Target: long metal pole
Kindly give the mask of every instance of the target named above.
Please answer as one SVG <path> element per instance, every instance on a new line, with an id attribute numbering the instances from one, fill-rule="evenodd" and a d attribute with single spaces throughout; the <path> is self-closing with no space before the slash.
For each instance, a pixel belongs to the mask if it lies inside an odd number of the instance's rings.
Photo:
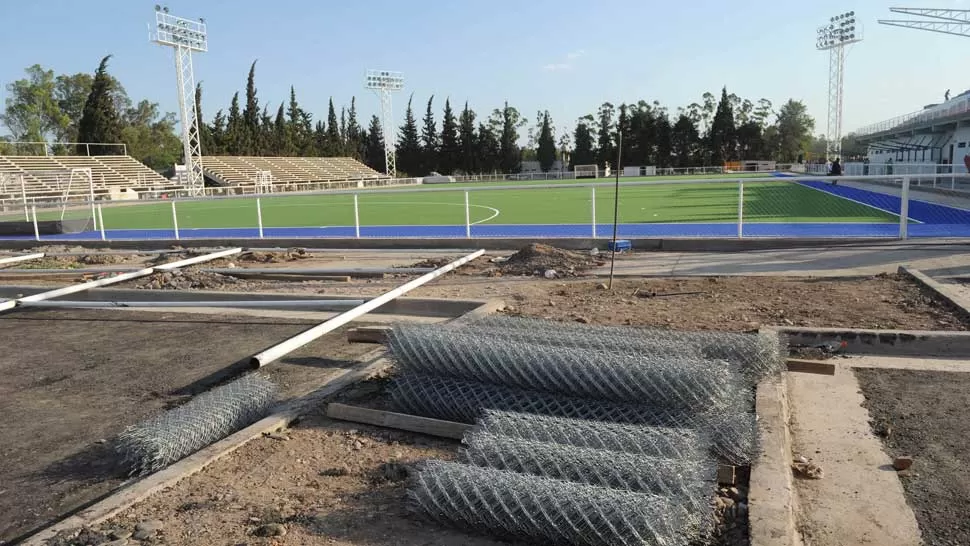
<path id="1" fill-rule="evenodd" d="M 173 301 L 87 301 L 83 300 L 71 301 L 62 300 L 54 301 L 22 301 L 20 307 L 53 308 L 214 308 L 280 309 L 284 308 L 317 309 L 324 311 L 332 311 L 343 310 L 361 305 L 366 301 L 364 299 L 351 300 L 243 300 L 231 301 L 227 300 Z"/>
<path id="2" fill-rule="evenodd" d="M 591 218 L 592 238 L 596 239 L 597 235 L 596 212 L 596 189 L 594 186 L 591 190 Z"/>
<path id="3" fill-rule="evenodd" d="M 98 203 L 97 208 L 97 221 L 100 231 L 101 240 L 104 241 L 106 240 L 106 236 L 104 224 L 103 219 L 102 209 L 102 205 Z"/>
<path id="4" fill-rule="evenodd" d="M 0 258 L 0 265 L 9 265 L 15 263 L 42 258 L 45 256 L 45 253 L 36 253 L 32 254 Z"/>
<path id="5" fill-rule="evenodd" d="M 258 227 L 258 236 L 261 240 L 264 238 L 263 223 L 262 215 L 260 198 L 257 197 L 256 200 L 257 217 Z"/>
<path id="6" fill-rule="evenodd" d="M 360 239 L 360 231 L 359 208 L 359 204 L 358 195 L 354 193 L 354 216 L 355 234 L 355 238 Z"/>
<path id="7" fill-rule="evenodd" d="M 37 218 L 36 205 L 32 205 L 31 209 L 32 213 L 33 227 L 36 241 L 40 241 L 39 227 Z"/>
<path id="8" fill-rule="evenodd" d="M 617 243 L 618 221 L 619 185 L 619 175 L 621 167 L 622 139 L 622 131 L 618 129 L 617 161 L 616 164 L 616 176 L 614 190 L 614 210 L 611 255 L 610 271 L 608 283 L 608 289 L 612 290 L 614 275 L 616 248 Z"/>
<path id="9" fill-rule="evenodd" d="M 95 224 L 95 229 L 98 230 L 98 219 L 96 215 L 96 209 L 94 188 L 93 175 L 89 168 L 88 170 L 84 171 L 87 175 L 89 184 L 89 196 L 92 220 Z"/>
<path id="10" fill-rule="evenodd" d="M 179 229 L 177 217 L 176 205 L 174 199 L 171 203 L 172 216 L 173 220 L 174 236 L 176 240 L 180 240 Z"/>
<path id="11" fill-rule="evenodd" d="M 355 308 L 330 319 L 274 346 L 253 356 L 250 361 L 252 367 L 257 368 L 264 366 L 309 343 L 392 300 L 473 260 L 484 254 L 485 250 L 481 249 L 422 276 L 381 295 Z"/>
<path id="12" fill-rule="evenodd" d="M 469 197 L 469 192 L 465 190 L 464 194 L 465 220 L 465 234 L 466 238 L 471 238 L 470 210 Z"/>
<path id="13" fill-rule="evenodd" d="M 25 176 L 21 173 L 20 178 L 21 186 L 23 202 L 25 218 L 25 221 L 30 221 L 30 217 L 28 207 L 28 202 L 26 193 L 25 180 Z"/>
<path id="14" fill-rule="evenodd" d="M 744 189 L 744 185 L 743 181 L 739 181 L 738 192 L 737 235 L 739 239 L 743 238 L 743 217 Z"/>
<path id="15" fill-rule="evenodd" d="M 166 264 L 101 279 L 73 285 L 40 293 L 25 297 L 0 303 L 0 311 L 9 310 L 23 302 L 33 302 L 42 301 L 99 287 L 118 283 L 149 275 L 158 271 L 168 271 L 199 263 L 233 255 L 242 252 L 242 248 L 233 248 Z"/>
<path id="16" fill-rule="evenodd" d="M 908 239 L 908 224 L 909 206 L 910 178 L 905 176 L 902 183 L 900 215 L 899 238 L 903 240 Z"/>

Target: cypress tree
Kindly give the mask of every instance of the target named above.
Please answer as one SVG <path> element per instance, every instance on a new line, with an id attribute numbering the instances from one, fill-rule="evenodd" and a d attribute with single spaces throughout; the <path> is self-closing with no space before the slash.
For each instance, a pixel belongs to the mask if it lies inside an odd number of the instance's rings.
<path id="1" fill-rule="evenodd" d="M 515 108 L 509 106 L 507 100 L 501 112 L 501 132 L 499 140 L 499 167 L 503 173 L 516 173 L 521 171 L 521 151 L 517 144 L 519 136 L 517 130 L 522 122 L 518 112 Z"/>
<path id="2" fill-rule="evenodd" d="M 348 111 L 346 134 L 347 146 L 348 150 L 347 155 L 355 159 L 360 160 L 364 155 L 364 141 L 361 128 L 358 122 L 355 101 L 355 97 L 352 97 L 350 107 Z"/>
<path id="3" fill-rule="evenodd" d="M 113 98 L 114 86 L 113 79 L 107 74 L 107 67 L 111 54 L 101 60 L 93 81 L 91 91 L 86 100 L 78 126 L 78 138 L 80 142 L 97 143 L 117 143 L 122 141 L 122 124 Z M 106 146 L 104 150 L 97 150 L 99 153 L 112 155 L 122 153 L 114 146 Z M 86 153 L 84 145 L 78 147 L 78 154 L 82 155 Z"/>
<path id="4" fill-rule="evenodd" d="M 332 97 L 329 99 L 329 107 L 327 123 L 324 139 L 322 143 L 318 142 L 323 156 L 328 156 L 332 157 L 342 155 L 343 145 L 341 140 L 340 131 Z"/>
<path id="5" fill-rule="evenodd" d="M 422 167 L 421 171 L 426 174 L 438 170 L 438 135 L 432 107 L 434 96 L 432 95 L 429 99 L 427 105 L 426 113 L 423 119 L 422 139 Z"/>
<path id="6" fill-rule="evenodd" d="M 556 148 L 551 119 L 549 112 L 545 111 L 542 117 L 542 122 L 540 132 L 537 141 L 537 158 L 540 164 L 540 169 L 544 172 L 549 172 L 556 160 Z"/>
<path id="7" fill-rule="evenodd" d="M 367 165 L 376 171 L 382 173 L 386 172 L 385 152 L 384 148 L 385 144 L 381 127 L 380 119 L 375 115 L 371 117 L 370 124 L 366 136 L 365 156 L 364 158 Z"/>
<path id="8" fill-rule="evenodd" d="M 453 111 L 450 105 L 450 100 L 446 99 L 443 117 L 442 128 L 440 142 L 440 152 L 438 158 L 438 166 L 442 174 L 446 175 L 450 175 L 454 173 L 458 166 L 460 158 L 458 127 Z"/>
<path id="9" fill-rule="evenodd" d="M 458 168 L 466 174 L 471 174 L 477 172 L 481 167 L 481 154 L 478 148 L 478 141 L 475 128 L 475 122 L 476 116 L 475 112 L 470 109 L 467 100 L 459 119 L 459 139 L 460 157 L 458 163 Z"/>
<path id="10" fill-rule="evenodd" d="M 256 91 L 254 79 L 256 61 L 253 61 L 248 75 L 246 89 L 246 104 L 242 114 L 244 125 L 242 133 L 243 137 L 243 150 L 245 155 L 258 155 L 259 151 L 260 137 L 260 111 Z"/>
<path id="11" fill-rule="evenodd" d="M 208 154 L 212 154 L 215 150 L 215 144 L 212 130 L 209 125 L 204 122 L 202 114 L 201 100 L 202 98 L 202 90 L 201 83 L 198 83 L 195 90 L 195 98 L 194 102 L 196 114 L 198 118 L 198 123 L 200 138 L 200 144 L 203 155 Z"/>
<path id="12" fill-rule="evenodd" d="M 291 156 L 293 153 L 293 145 L 287 130 L 284 104 L 281 102 L 276 115 L 273 126 L 273 134 L 274 154 L 281 156 Z"/>
<path id="13" fill-rule="evenodd" d="M 420 176 L 426 173 L 421 172 L 422 158 L 422 150 L 420 145 L 416 123 L 413 112 L 412 105 L 413 95 L 409 100 L 405 115 L 405 122 L 401 129 L 401 136 L 397 148 L 397 169 L 403 173 L 412 176 Z"/>
<path id="14" fill-rule="evenodd" d="M 233 96 L 231 103 L 227 121 L 226 136 L 226 150 L 229 155 L 246 155 L 245 150 L 245 125 L 240 113 L 239 102 L 239 95 L 237 91 Z"/>
<path id="15" fill-rule="evenodd" d="M 572 169 L 577 165 L 588 165 L 596 163 L 596 156 L 594 148 L 592 131 L 590 127 L 593 121 L 592 116 L 587 115 L 578 120 L 574 133 L 574 149 L 570 159 L 570 169 Z"/>

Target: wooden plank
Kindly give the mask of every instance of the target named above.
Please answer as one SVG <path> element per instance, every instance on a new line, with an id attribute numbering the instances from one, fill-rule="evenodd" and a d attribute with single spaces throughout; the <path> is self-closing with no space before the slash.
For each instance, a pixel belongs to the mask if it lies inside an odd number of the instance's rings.
<path id="1" fill-rule="evenodd" d="M 465 433 L 473 427 L 472 425 L 391 412 L 336 403 L 329 403 L 326 414 L 330 418 L 360 423 L 454 439 L 462 439 Z"/>
<path id="2" fill-rule="evenodd" d="M 363 326 L 347 330 L 347 338 L 348 342 L 367 343 L 384 343 L 392 329 L 390 326 Z"/>
<path id="3" fill-rule="evenodd" d="M 787 371 L 792 372 L 806 373 L 835 376 L 836 371 L 836 366 L 830 363 L 819 361 L 796 359 L 787 359 Z"/>

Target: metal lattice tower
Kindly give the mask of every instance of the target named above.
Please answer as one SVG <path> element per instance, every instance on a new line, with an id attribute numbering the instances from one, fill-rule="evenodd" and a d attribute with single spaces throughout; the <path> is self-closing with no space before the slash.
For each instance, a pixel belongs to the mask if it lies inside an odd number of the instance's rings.
<path id="1" fill-rule="evenodd" d="M 841 156 L 842 122 L 844 91 L 845 53 L 845 46 L 862 41 L 861 29 L 856 29 L 856 18 L 854 12 L 850 11 L 830 18 L 830 22 L 826 25 L 818 27 L 816 49 L 829 51 L 829 83 L 827 129 L 826 133 L 827 145 L 827 154 L 831 160 Z"/>
<path id="2" fill-rule="evenodd" d="M 206 24 L 202 18 L 196 21 L 170 15 L 167 8 L 156 6 L 156 27 L 153 41 L 160 45 L 174 48 L 180 117 L 187 181 L 186 185 L 191 194 L 200 195 L 204 193 L 204 181 L 199 123 L 199 116 L 194 99 L 195 83 L 192 59 L 192 52 L 207 52 L 207 39 Z"/>
<path id="3" fill-rule="evenodd" d="M 404 88 L 404 78 L 402 73 L 383 70 L 368 70 L 366 74 L 365 88 L 376 91 L 380 99 L 381 115 L 381 126 L 384 139 L 386 173 L 392 177 L 396 175 L 396 137 L 393 124 L 392 93 Z"/>
<path id="4" fill-rule="evenodd" d="M 895 13 L 924 17 L 931 20 L 878 20 L 880 24 L 948 34 L 959 36 L 970 37 L 970 10 L 944 9 L 918 8 L 902 8 L 896 7 L 889 10 Z"/>

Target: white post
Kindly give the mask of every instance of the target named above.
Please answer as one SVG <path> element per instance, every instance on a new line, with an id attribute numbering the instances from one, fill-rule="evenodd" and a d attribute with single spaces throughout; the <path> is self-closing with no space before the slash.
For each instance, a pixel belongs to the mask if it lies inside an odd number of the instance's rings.
<path id="1" fill-rule="evenodd" d="M 100 231 L 101 240 L 104 241 L 106 240 L 106 236 L 102 212 L 102 207 L 99 203 L 97 206 L 97 221 Z"/>
<path id="2" fill-rule="evenodd" d="M 258 228 L 258 237 L 263 240 L 264 237 L 263 224 L 260 198 L 257 197 L 256 200 L 257 216 Z"/>
<path id="3" fill-rule="evenodd" d="M 36 209 L 36 205 L 32 205 L 33 226 L 35 235 L 35 240 L 40 242 L 40 237 L 37 216 Z"/>
<path id="4" fill-rule="evenodd" d="M 355 234 L 355 238 L 360 238 L 360 229 L 359 210 L 359 206 L 358 195 L 354 193 L 354 216 Z"/>
<path id="5" fill-rule="evenodd" d="M 956 166 L 952 164 L 950 165 L 951 175 L 951 190 L 955 189 L 955 174 Z"/>
<path id="6" fill-rule="evenodd" d="M 904 177 L 902 182 L 901 199 L 899 238 L 903 240 L 908 239 L 908 221 L 909 199 L 910 180 L 909 177 Z"/>
<path id="7" fill-rule="evenodd" d="M 596 210 L 596 195 L 595 186 L 591 188 L 591 218 L 592 238 L 596 239 L 597 235 Z"/>
<path id="8" fill-rule="evenodd" d="M 465 190 L 464 194 L 465 200 L 465 226 L 466 238 L 471 238 L 470 210 L 469 197 L 469 192 Z"/>
<path id="9" fill-rule="evenodd" d="M 176 240 L 180 240 L 179 230 L 178 225 L 176 207 L 174 199 L 171 203 L 172 215 L 173 219 L 174 235 Z"/>
<path id="10" fill-rule="evenodd" d="M 26 193 L 25 182 L 25 177 L 21 173 L 20 178 L 21 186 L 23 202 L 25 218 L 25 221 L 30 221 L 30 217 L 28 207 L 28 202 Z"/>
<path id="11" fill-rule="evenodd" d="M 90 171 L 84 171 L 88 174 L 89 188 L 89 195 L 92 220 L 95 224 L 95 229 L 98 229 L 98 220 L 96 214 L 95 196 L 94 189 L 93 176 Z"/>
<path id="12" fill-rule="evenodd" d="M 738 203 L 737 226 L 737 235 L 739 239 L 743 238 L 743 218 L 744 190 L 743 181 L 739 180 L 738 193 Z"/>

